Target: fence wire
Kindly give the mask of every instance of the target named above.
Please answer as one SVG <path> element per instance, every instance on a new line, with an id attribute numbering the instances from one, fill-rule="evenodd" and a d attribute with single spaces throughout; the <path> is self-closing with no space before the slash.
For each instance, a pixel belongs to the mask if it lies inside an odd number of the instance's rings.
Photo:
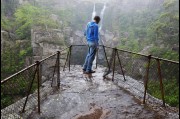
<path id="1" fill-rule="evenodd" d="M 71 65 L 81 65 L 82 66 L 85 60 L 86 56 L 88 52 L 88 46 L 72 46 L 71 51 L 71 62 L 70 60 Z"/>
<path id="2" fill-rule="evenodd" d="M 29 118 L 29 115 L 31 115 L 32 111 L 36 110 L 37 112 L 38 106 L 38 76 L 40 80 L 40 88 L 39 86 L 40 92 L 40 102 L 44 100 L 47 96 L 49 94 L 53 92 L 53 88 L 54 86 L 58 87 L 57 86 L 58 81 L 60 84 L 60 79 L 59 81 L 57 80 L 58 68 L 58 60 L 59 60 L 59 74 L 61 69 L 62 70 L 67 58 L 69 49 L 67 49 L 60 52 L 59 59 L 56 58 L 58 58 L 58 53 L 57 53 L 49 57 L 44 59 L 39 62 L 39 68 L 37 68 L 38 63 L 36 65 L 26 69 L 26 70 L 12 77 L 5 82 L 1 84 L 1 119 L 14 118 Z M 37 74 L 38 69 L 39 70 L 39 74 Z"/>
<path id="3" fill-rule="evenodd" d="M 166 103 L 171 106 L 175 107 L 179 107 L 179 68 L 178 64 L 166 61 L 161 60 L 158 65 L 158 59 L 151 59 L 149 75 L 148 88 L 148 93 L 162 101 L 161 102 L 163 105 L 162 99 L 163 101 L 163 96 L 164 94 L 164 99 L 165 103 Z M 160 83 L 160 79 L 162 79 L 162 86 Z M 158 70 L 158 66 L 160 67 L 160 71 Z"/>
<path id="4" fill-rule="evenodd" d="M 36 70 L 36 65 L 31 67 L 27 70 L 26 70 L 11 78 L 12 79 L 5 82 L 6 83 L 1 84 L 1 119 L 14 118 L 18 118 L 26 116 L 22 112 L 26 97 L 27 97 L 29 91 L 30 89 L 30 93 L 27 103 L 26 110 L 26 114 L 31 113 L 30 110 L 32 111 L 37 104 L 37 96 L 34 94 L 33 93 L 37 91 L 37 81 L 36 77 L 34 80 L 32 79 L 37 76 L 35 76 Z M 31 91 L 30 88 L 31 86 L 32 86 Z"/>
<path id="5" fill-rule="evenodd" d="M 163 101 L 162 95 L 164 92 L 164 101 L 171 106 L 179 107 L 179 63 L 170 62 L 163 60 L 159 60 L 155 58 L 150 58 L 149 71 L 148 69 L 149 57 L 125 51 L 102 46 L 99 46 L 98 52 L 97 52 L 95 60 L 95 65 L 106 67 L 104 71 L 104 76 L 108 79 L 113 80 L 121 86 L 130 91 L 140 98 L 144 98 L 145 84 L 148 78 L 147 87 L 147 97 L 150 95 L 160 100 L 161 104 Z M 52 88 L 53 87 L 60 83 L 61 76 L 65 76 L 62 71 L 78 68 L 84 65 L 85 58 L 88 52 L 88 46 L 71 46 L 70 48 L 62 51 L 58 58 L 58 53 L 55 54 L 39 62 L 39 69 L 37 69 L 37 64 L 25 70 L 3 83 L 1 83 L 1 119 L 14 118 L 27 118 L 32 111 L 37 109 L 38 99 L 37 88 L 38 90 L 38 77 L 37 70 L 41 71 L 39 75 L 40 79 L 40 101 L 42 101 L 53 91 Z M 28 103 L 24 106 L 26 98 Z M 161 86 L 160 79 L 162 79 L 162 84 Z M 25 112 L 22 113 L 24 107 Z M 75 65 L 80 65 L 76 68 Z M 58 81 L 58 76 L 60 77 Z"/>
<path id="6" fill-rule="evenodd" d="M 50 93 L 52 85 L 53 86 L 57 86 L 57 54 L 56 54 L 52 56 L 47 59 L 42 61 L 41 63 L 40 61 L 40 87 L 41 99 L 46 97 L 47 94 Z"/>
<path id="7" fill-rule="evenodd" d="M 105 74 L 107 79 L 113 80 L 121 86 L 133 93 L 142 100 L 144 98 L 145 86 L 146 81 L 148 78 L 147 87 L 147 94 L 145 99 L 152 103 L 161 104 L 163 105 L 163 101 L 167 104 L 174 107 L 179 107 L 179 70 L 178 63 L 176 63 L 164 60 L 160 60 L 160 66 L 158 63 L 158 58 L 150 58 L 147 56 L 142 55 L 121 50 L 117 50 L 116 55 L 115 57 L 115 49 L 110 48 L 106 47 L 105 49 L 107 56 L 110 68 L 109 70 L 105 60 L 101 60 L 102 64 L 107 67 L 104 74 Z M 160 80 L 160 76 L 162 80 L 162 85 L 161 87 Z M 149 70 L 148 67 L 148 62 L 150 59 Z M 115 66 L 114 63 L 114 58 L 115 60 Z M 113 74 L 113 69 L 114 71 L 114 77 Z M 164 95 L 164 99 L 163 99 L 163 95 Z"/>
<path id="8" fill-rule="evenodd" d="M 52 80 L 53 76 L 53 74 L 56 72 L 54 70 L 56 69 L 55 65 L 56 67 L 57 54 L 41 62 L 40 63 L 40 70 L 42 78 L 41 83 L 42 84 L 48 80 Z"/>

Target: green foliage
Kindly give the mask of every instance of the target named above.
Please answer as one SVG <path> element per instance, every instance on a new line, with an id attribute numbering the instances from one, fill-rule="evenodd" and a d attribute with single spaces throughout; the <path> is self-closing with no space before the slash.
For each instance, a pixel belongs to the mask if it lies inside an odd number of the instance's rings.
<path id="1" fill-rule="evenodd" d="M 170 48 L 171 47 L 175 44 L 177 44 L 179 41 L 179 7 L 178 9 L 179 1 L 177 0 L 165 0 L 164 5 L 163 3 L 164 9 L 164 11 L 159 15 L 158 19 L 154 22 L 152 24 L 150 27 L 154 32 L 155 36 L 156 34 L 157 36 L 156 40 L 163 40 L 163 42 L 166 46 Z"/>
<path id="2" fill-rule="evenodd" d="M 170 9 L 175 6 L 173 5 L 178 2 L 177 1 L 177 0 L 165 0 L 164 5 L 164 6 L 167 10 L 168 8 Z"/>
<path id="3" fill-rule="evenodd" d="M 127 50 L 135 51 L 138 52 L 142 50 L 148 43 L 148 36 L 150 36 L 148 32 L 149 32 L 148 29 L 150 25 L 153 21 L 156 16 L 151 14 L 151 11 L 148 9 L 144 9 L 140 10 L 134 10 L 133 13 L 129 11 L 127 12 L 120 12 L 120 17 L 118 23 L 116 20 L 115 22 L 116 26 L 119 25 L 119 31 L 121 35 L 120 41 L 122 41 L 119 47 L 124 48 Z M 127 42 L 125 43 L 124 44 L 124 40 L 125 38 Z"/>
<path id="4" fill-rule="evenodd" d="M 21 38 L 26 38 L 26 37 L 30 38 L 30 35 L 31 31 L 30 31 L 32 27 L 37 25 L 40 26 L 44 26 L 45 29 L 46 26 L 51 28 L 53 27 L 57 27 L 57 26 L 56 22 L 52 20 L 49 16 L 50 13 L 47 11 L 41 8 L 35 6 L 29 5 L 31 4 L 27 4 L 25 5 L 24 5 L 18 8 L 15 13 L 16 21 L 16 22 L 18 25 L 19 26 L 17 30 L 16 31 L 17 35 Z"/>
<path id="5" fill-rule="evenodd" d="M 9 21 L 11 20 L 7 18 L 8 17 L 2 16 L 1 21 L 1 26 L 3 30 L 10 31 L 11 30 L 13 25 L 14 25 L 13 21 Z"/>
<path id="6" fill-rule="evenodd" d="M 136 40 L 129 40 L 126 38 L 122 38 L 121 40 L 121 44 L 117 47 L 120 49 L 121 49 L 132 51 L 137 52 L 141 49 L 138 48 L 140 48 L 139 45 L 138 41 Z"/>
<path id="7" fill-rule="evenodd" d="M 164 91 L 165 97 L 165 102 L 171 106 L 176 107 L 180 106 L 179 105 L 179 85 L 177 84 L 177 80 L 175 79 L 169 79 L 167 80 L 163 80 Z M 148 84 L 148 92 L 153 96 L 159 99 L 163 99 L 162 98 L 160 87 L 160 83 L 157 82 L 159 81 L 150 80 Z"/>
<path id="8" fill-rule="evenodd" d="M 12 104 L 12 97 L 7 95 L 5 97 L 1 91 L 1 109 L 2 109 L 11 104 Z"/>
<path id="9" fill-rule="evenodd" d="M 172 49 L 164 48 L 157 47 L 153 46 L 155 47 L 151 48 L 150 54 L 154 56 L 155 56 L 166 59 L 177 61 L 179 60 L 179 54 L 177 52 L 170 50 Z"/>
<path id="10" fill-rule="evenodd" d="M 18 44 L 16 44 L 12 47 L 10 47 L 10 46 L 6 44 L 4 45 L 3 52 L 1 52 L 1 64 L 2 62 L 1 71 L 1 80 L 20 70 L 24 65 L 25 61 L 25 57 L 27 56 L 31 56 L 32 54 L 32 49 L 30 45 L 31 44 L 27 44 L 25 49 L 21 50 L 20 49 L 20 44 L 16 43 Z"/>
<path id="11" fill-rule="evenodd" d="M 72 19 L 73 13 L 71 9 L 63 9 L 65 10 L 61 10 L 57 11 L 57 15 L 59 16 L 60 20 L 64 21 L 63 22 L 63 25 L 66 27 L 70 25 Z"/>
<path id="12" fill-rule="evenodd" d="M 34 76 L 32 75 L 36 72 L 31 70 L 33 69 L 29 69 L 28 72 L 33 71 L 32 72 L 32 74 L 28 74 L 28 77 L 24 75 L 27 73 L 27 71 L 23 72 L 17 76 L 12 78 L 3 84 L 2 83 L 1 92 L 1 109 L 2 109 L 14 103 L 20 99 L 21 99 L 26 96 L 30 86 L 32 82 L 33 81 L 32 87 L 30 92 L 31 94 L 34 93 L 35 90 L 37 90 L 37 79 L 34 79 L 34 82 L 33 79 Z"/>
<path id="13" fill-rule="evenodd" d="M 104 17 L 103 24 L 104 30 L 108 30 L 114 32 L 118 31 L 121 34 L 119 39 L 121 43 L 118 48 L 132 51 L 137 52 L 141 51 L 144 47 L 152 43 L 156 45 L 150 50 L 150 54 L 159 57 L 172 60 L 179 61 L 179 53 L 171 50 L 174 44 L 179 44 L 179 12 L 178 8 L 179 0 L 165 0 L 163 6 L 156 4 L 159 1 L 155 0 L 151 0 L 148 8 L 132 8 L 132 11 L 127 9 L 121 8 L 118 5 L 117 10 L 114 6 L 108 9 L 111 5 L 108 6 L 105 12 Z M 1 7 L 2 12 L 1 25 L 3 30 L 12 31 L 16 28 L 16 33 L 21 39 L 26 38 L 30 38 L 31 34 L 31 28 L 35 26 L 40 26 L 44 28 L 57 28 L 57 23 L 49 17 L 52 12 L 50 8 L 54 8 L 52 7 L 46 6 L 46 10 L 41 7 L 33 6 L 29 4 L 23 5 L 16 9 L 16 5 L 11 2 L 6 2 L 7 4 Z M 13 47 L 5 46 L 1 56 L 1 80 L 14 73 L 20 70 L 24 65 L 25 61 L 25 57 L 31 55 L 32 49 L 30 45 L 24 49 L 20 49 L 20 44 L 16 43 Z M 85 25 L 91 18 L 91 14 L 93 6 L 87 7 L 83 5 L 76 8 L 66 8 L 58 10 L 59 11 L 54 10 L 53 12 L 58 15 L 63 24 L 60 25 L 60 28 L 71 26 L 73 29 L 77 30 L 78 29 L 83 30 Z M 161 62 L 161 65 L 163 74 L 168 74 L 163 81 L 165 92 L 165 101 L 172 106 L 179 107 L 179 86 L 177 82 L 178 77 L 177 67 L 173 66 L 168 66 L 164 63 Z M 6 91 L 13 93 L 10 95 L 6 95 L 1 92 L 1 109 L 13 103 L 15 99 L 12 94 L 19 94 L 16 97 L 20 98 L 25 96 L 33 74 L 31 74 L 27 82 L 24 77 L 18 76 L 11 85 L 14 89 L 10 88 Z M 148 92 L 152 95 L 160 99 L 161 97 L 160 84 L 152 79 L 148 85 Z M 126 69 L 132 68 L 132 59 L 141 59 L 137 56 L 133 55 L 134 56 L 129 56 L 128 63 L 123 67 Z M 64 41 L 44 41 L 52 44 L 65 45 Z M 37 89 L 37 82 L 36 78 L 32 88 L 31 93 Z M 165 47 L 160 49 L 159 44 L 156 44 L 160 39 Z M 9 14 L 14 14 L 16 19 L 9 19 Z M 156 61 L 151 63 L 152 66 L 156 66 Z M 46 5 L 52 3 L 48 1 L 45 1 Z M 132 3 L 135 2 L 141 2 L 139 1 L 131 1 Z M 66 43 L 67 36 L 64 37 Z M 142 66 L 147 67 L 147 63 Z M 136 77 L 138 80 L 138 73 Z M 133 75 L 132 73 L 127 75 Z"/>
<path id="14" fill-rule="evenodd" d="M 21 50 L 19 54 L 20 57 L 24 56 L 27 52 L 26 50 Z"/>
<path id="15" fill-rule="evenodd" d="M 145 5 L 143 6 L 139 5 L 145 3 L 141 1 L 131 1 L 131 2 L 127 0 L 128 2 L 126 3 L 136 4 L 140 6 L 138 7 L 133 7 L 125 9 L 122 7 L 126 8 L 125 5 L 119 6 L 114 5 L 107 7 L 103 22 L 104 26 L 103 26 L 105 30 L 114 31 L 118 31 L 120 35 L 120 43 L 118 47 L 119 48 L 136 52 L 140 51 L 148 45 L 148 46 L 152 44 L 153 44 L 153 46 L 150 53 L 158 57 L 167 58 L 171 60 L 175 60 L 178 61 L 178 51 L 174 51 L 170 50 L 175 46 L 178 46 L 179 42 L 179 0 L 167 0 L 161 1 L 153 0 L 149 1 L 147 6 Z M 159 48 L 157 49 L 155 48 L 161 46 L 159 45 L 164 45 L 164 48 Z M 117 1 L 117 3 L 122 3 L 119 1 Z"/>

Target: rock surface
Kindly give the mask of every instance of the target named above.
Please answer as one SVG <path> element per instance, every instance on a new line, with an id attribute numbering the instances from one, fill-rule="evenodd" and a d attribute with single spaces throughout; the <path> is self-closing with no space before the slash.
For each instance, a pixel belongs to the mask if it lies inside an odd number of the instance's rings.
<path id="1" fill-rule="evenodd" d="M 48 96 L 47 100 L 44 101 L 41 106 L 41 113 L 39 116 L 36 112 L 32 113 L 30 118 L 37 119 L 53 118 L 54 119 L 171 119 L 171 118 L 175 119 L 179 117 L 178 115 L 174 116 L 164 113 L 160 113 L 160 111 L 155 111 L 150 108 L 146 105 L 146 106 L 141 104 L 141 101 L 136 98 L 131 94 L 135 94 L 136 92 L 143 93 L 143 86 L 141 83 L 140 92 L 136 86 L 138 83 L 131 78 L 126 76 L 127 83 L 122 84 L 124 78 L 121 76 L 116 77 L 117 81 L 113 82 L 108 80 L 103 80 L 102 76 L 103 74 L 104 68 L 100 67 L 96 68 L 96 73 L 93 74 L 91 78 L 87 78 L 81 71 L 81 66 L 73 66 L 70 71 L 61 72 L 61 85 L 59 90 L 53 94 Z M 129 93 L 122 88 L 120 88 L 124 86 L 128 89 L 133 89 L 134 93 Z M 122 80 L 118 84 L 117 80 Z"/>

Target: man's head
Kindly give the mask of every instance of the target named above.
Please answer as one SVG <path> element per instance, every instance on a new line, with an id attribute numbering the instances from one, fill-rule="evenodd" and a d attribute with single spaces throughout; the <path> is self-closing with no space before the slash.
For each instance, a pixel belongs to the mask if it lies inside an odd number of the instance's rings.
<path id="1" fill-rule="evenodd" d="M 100 21 L 100 17 L 99 16 L 95 16 L 94 19 L 94 21 L 98 24 Z"/>

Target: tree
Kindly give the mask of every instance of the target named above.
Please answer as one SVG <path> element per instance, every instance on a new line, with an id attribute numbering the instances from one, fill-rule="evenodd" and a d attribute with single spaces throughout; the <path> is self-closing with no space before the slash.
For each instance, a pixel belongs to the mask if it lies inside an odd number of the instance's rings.
<path id="1" fill-rule="evenodd" d="M 26 38 L 30 38 L 30 33 L 31 33 L 30 31 L 33 26 L 44 26 L 44 28 L 49 27 L 57 27 L 57 25 L 55 21 L 54 21 L 49 17 L 50 13 L 47 11 L 41 8 L 39 8 L 35 6 L 29 5 L 31 4 L 27 4 L 25 5 L 24 5 L 18 8 L 15 13 L 16 21 L 16 22 L 19 27 L 16 31 L 17 34 L 21 39 Z"/>
<path id="2" fill-rule="evenodd" d="M 160 15 L 158 19 L 153 23 L 151 27 L 152 27 L 152 29 L 157 36 L 157 39 L 155 40 L 162 40 L 165 45 L 169 48 L 172 48 L 173 45 L 178 43 L 179 41 L 179 1 L 177 0 L 165 0 L 164 5 L 163 3 L 164 10 Z"/>

